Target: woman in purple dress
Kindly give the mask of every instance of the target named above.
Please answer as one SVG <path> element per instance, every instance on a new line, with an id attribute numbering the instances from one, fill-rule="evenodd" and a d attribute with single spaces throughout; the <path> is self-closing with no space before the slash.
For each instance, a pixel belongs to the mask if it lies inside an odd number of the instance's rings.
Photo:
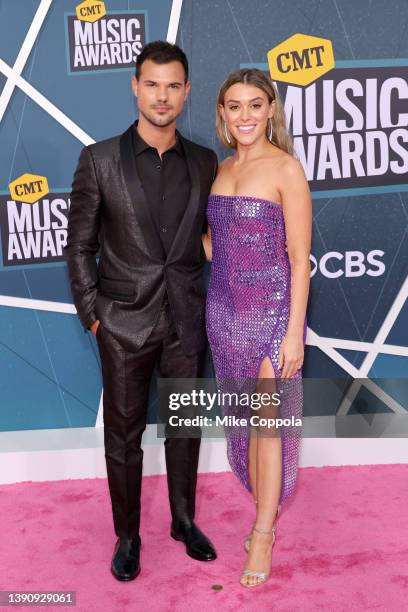
<path id="1" fill-rule="evenodd" d="M 247 426 L 226 428 L 229 460 L 233 471 L 252 494 L 256 505 L 256 521 L 245 543 L 248 554 L 240 582 L 245 587 L 257 586 L 268 579 L 275 536 L 275 520 L 282 505 L 293 493 L 297 471 L 302 410 L 301 367 L 303 363 L 306 322 L 305 318 L 310 278 L 309 259 L 312 221 L 310 192 L 301 164 L 293 156 L 293 145 L 286 128 L 284 111 L 275 88 L 267 75 L 258 69 L 243 69 L 231 74 L 221 87 L 217 101 L 217 132 L 222 143 L 235 152 L 221 163 L 209 200 L 208 212 L 209 230 L 203 241 L 207 257 L 213 263 L 207 301 L 206 324 L 218 386 L 221 391 L 243 389 L 275 395 L 273 400 L 256 412 L 257 417 L 292 419 L 290 426 L 272 429 L 262 421 L 252 422 L 253 409 L 237 404 L 226 409 L 227 414 L 246 418 Z"/>

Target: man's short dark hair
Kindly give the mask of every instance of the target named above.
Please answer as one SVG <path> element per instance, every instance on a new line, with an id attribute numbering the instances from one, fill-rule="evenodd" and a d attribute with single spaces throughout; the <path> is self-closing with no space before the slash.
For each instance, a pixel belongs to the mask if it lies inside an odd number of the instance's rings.
<path id="1" fill-rule="evenodd" d="M 150 60 L 158 64 L 166 64 L 175 61 L 180 62 L 183 66 L 185 73 L 185 81 L 188 81 L 188 61 L 186 55 L 182 49 L 176 45 L 163 41 L 154 41 L 145 45 L 137 58 L 136 65 L 136 79 L 140 78 L 142 64 L 147 60 Z"/>

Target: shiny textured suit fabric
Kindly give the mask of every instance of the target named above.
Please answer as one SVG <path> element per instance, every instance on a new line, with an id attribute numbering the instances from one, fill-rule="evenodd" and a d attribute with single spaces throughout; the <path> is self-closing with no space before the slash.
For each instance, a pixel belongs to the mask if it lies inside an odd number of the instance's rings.
<path id="1" fill-rule="evenodd" d="M 138 536 L 140 524 L 140 501 L 143 453 L 141 443 L 146 423 L 150 382 L 155 366 L 160 377 L 179 378 L 197 378 L 201 371 L 204 351 L 187 357 L 181 347 L 168 304 L 164 303 L 155 326 L 143 346 L 137 351 L 126 351 L 103 324 L 99 325 L 96 336 L 101 357 L 104 388 L 103 405 L 105 454 L 115 531 L 118 536 L 133 537 Z M 193 520 L 195 512 L 195 496 L 200 443 L 199 437 L 194 439 L 170 437 L 164 441 L 170 506 L 172 517 L 178 521 Z"/>
<path id="2" fill-rule="evenodd" d="M 248 196 L 227 196 L 214 194 L 209 196 L 209 204 L 207 214 L 212 236 L 212 268 L 207 300 L 206 319 L 208 338 L 210 343 L 218 386 L 221 391 L 228 392 L 245 389 L 254 391 L 261 364 L 265 358 L 269 358 L 274 370 L 276 389 L 280 394 L 279 417 L 284 418 L 302 418 L 302 383 L 300 370 L 292 379 L 282 380 L 278 361 L 279 348 L 287 329 L 290 311 L 290 265 L 285 245 L 286 239 L 282 206 L 270 201 Z M 280 500 L 281 505 L 293 492 L 296 479 L 300 439 L 300 427 L 285 427 L 280 430 L 282 449 L 282 486 Z M 234 472 L 246 488 L 250 490 L 248 478 L 248 452 L 250 431 L 249 427 L 226 427 L 229 461 Z M 226 406 L 225 413 L 249 420 L 251 409 L 245 406 Z"/>
<path id="3" fill-rule="evenodd" d="M 102 363 L 105 454 L 115 531 L 118 536 L 135 537 L 139 532 L 142 459 L 141 438 L 146 425 L 149 386 L 155 365 L 162 377 L 195 378 L 199 375 L 206 338 L 204 321 L 205 295 L 202 273 L 205 258 L 201 238 L 206 212 L 208 195 L 217 168 L 217 159 L 212 151 L 188 141 L 177 133 L 178 143 L 182 145 L 189 176 L 187 202 L 183 202 L 184 211 L 172 243 L 165 249 L 156 220 L 142 186 L 142 178 L 138 174 L 133 136 L 136 128 L 133 124 L 123 135 L 83 148 L 74 177 L 69 218 L 66 254 L 73 297 L 81 322 L 86 330 L 96 319 L 101 320 L 96 335 Z M 173 520 L 180 524 L 194 519 L 196 481 L 200 439 L 171 438 L 165 440 L 165 450 L 170 504 Z M 100 256 L 98 264 L 95 256 L 100 248 Z"/>
<path id="4" fill-rule="evenodd" d="M 82 150 L 73 181 L 68 227 L 67 245 L 65 249 L 73 298 L 80 320 L 86 330 L 98 318 L 126 350 L 132 351 L 142 346 L 157 321 L 165 292 L 167 293 L 178 335 L 186 354 L 193 354 L 205 348 L 206 340 L 204 320 L 205 312 L 205 288 L 202 276 L 205 257 L 200 237 L 205 220 L 208 195 L 217 165 L 215 153 L 184 138 L 177 133 L 185 153 L 191 184 L 188 204 L 169 252 L 166 254 L 137 170 L 132 137 L 134 123 L 124 134 L 86 147 Z M 95 259 L 100 248 L 100 257 L 98 266 Z"/>

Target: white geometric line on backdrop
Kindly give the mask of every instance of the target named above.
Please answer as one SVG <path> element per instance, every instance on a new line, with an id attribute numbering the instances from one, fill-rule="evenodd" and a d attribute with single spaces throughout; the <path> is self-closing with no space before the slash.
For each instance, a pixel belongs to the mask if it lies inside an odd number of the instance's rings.
<path id="1" fill-rule="evenodd" d="M 172 5 L 167 34 L 166 39 L 169 43 L 175 44 L 176 42 L 177 35 L 180 18 L 183 0 L 173 0 Z"/>
<path id="2" fill-rule="evenodd" d="M 84 145 L 94 144 L 95 140 L 93 139 L 63 112 L 59 109 L 36 89 L 22 77 L 19 76 L 13 80 L 15 84 L 20 89 L 38 105 Z M 13 69 L 5 62 L 0 57 L 0 71 L 10 79 L 13 75 Z"/>
<path id="3" fill-rule="evenodd" d="M 18 80 L 23 70 L 45 19 L 51 4 L 53 0 L 41 0 L 29 29 L 21 47 L 13 67 L 9 75 L 6 83 L 0 97 L 0 122 L 1 122 Z"/>
<path id="4" fill-rule="evenodd" d="M 403 307 L 408 296 L 408 275 L 388 312 L 370 348 L 359 369 L 359 380 L 354 381 L 348 393 L 344 398 L 338 409 L 338 414 L 347 414 L 349 407 L 363 385 L 373 392 L 373 389 L 369 387 L 365 379 L 382 348 L 386 339 Z M 404 411 L 406 413 L 405 409 L 400 405 L 400 409 L 396 409 L 395 400 L 390 401 L 389 395 L 386 402 L 387 406 L 396 412 Z M 386 393 L 382 390 L 381 398 L 377 393 L 373 393 L 383 401 Z"/>
<path id="5" fill-rule="evenodd" d="M 380 350 L 392 328 L 408 297 L 408 276 L 407 276 L 383 322 L 374 340 L 372 347 L 363 361 L 360 367 L 361 376 L 363 377 L 367 376 Z"/>

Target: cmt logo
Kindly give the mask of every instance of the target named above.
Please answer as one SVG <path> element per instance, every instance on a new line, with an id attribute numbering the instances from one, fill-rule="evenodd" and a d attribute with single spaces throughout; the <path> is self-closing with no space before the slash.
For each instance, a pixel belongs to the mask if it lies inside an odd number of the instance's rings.
<path id="1" fill-rule="evenodd" d="M 272 79 L 289 83 L 306 86 L 310 84 L 329 71 L 334 68 L 335 64 L 331 40 L 302 34 L 295 34 L 281 43 L 269 51 L 267 55 L 270 72 Z"/>
<path id="2" fill-rule="evenodd" d="M 106 10 L 105 3 L 101 1 L 97 0 L 86 0 L 80 4 L 76 6 L 76 13 L 78 20 L 83 21 L 89 22 L 93 23 L 100 19 L 106 15 Z"/>
<path id="3" fill-rule="evenodd" d="M 344 275 L 346 278 L 359 277 L 366 275 L 374 277 L 384 275 L 385 267 L 383 262 L 378 260 L 384 256 L 384 251 L 380 250 L 372 250 L 365 255 L 362 251 L 347 251 L 343 254 L 335 251 L 328 252 L 317 261 L 316 257 L 310 254 L 311 268 L 311 278 L 315 275 L 318 269 L 325 278 L 335 279 Z"/>
<path id="4" fill-rule="evenodd" d="M 34 175 L 26 173 L 22 175 L 9 184 L 10 194 L 14 201 L 17 201 L 32 204 L 36 202 L 49 193 L 47 178 L 43 176 Z"/>

